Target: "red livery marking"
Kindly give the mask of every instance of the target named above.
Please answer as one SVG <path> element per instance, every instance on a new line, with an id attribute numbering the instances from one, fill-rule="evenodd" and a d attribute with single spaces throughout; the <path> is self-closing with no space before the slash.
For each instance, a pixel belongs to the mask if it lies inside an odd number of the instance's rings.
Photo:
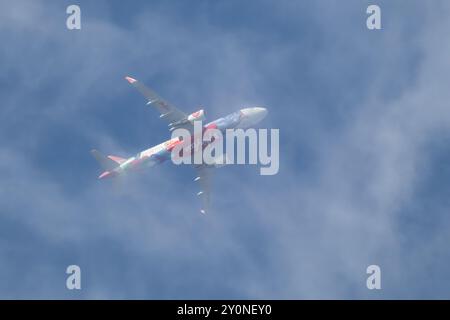
<path id="1" fill-rule="evenodd" d="M 172 149 L 177 145 L 181 143 L 183 141 L 177 140 L 176 141 L 170 142 L 168 142 L 167 146 L 166 144 L 166 148 L 168 151 L 172 151 Z"/>
<path id="2" fill-rule="evenodd" d="M 126 159 L 119 157 L 111 155 L 108 155 L 108 159 L 109 158 L 114 161 L 120 164 L 126 161 Z"/>
<path id="3" fill-rule="evenodd" d="M 98 178 L 99 179 L 101 179 L 113 177 L 117 174 L 115 171 L 106 171 L 102 173 Z"/>
<path id="4" fill-rule="evenodd" d="M 128 76 L 126 76 L 125 79 L 131 84 L 132 84 L 137 81 L 137 80 Z"/>
<path id="5" fill-rule="evenodd" d="M 217 129 L 217 124 L 213 123 L 212 123 L 205 127 L 206 130 L 211 129 Z"/>
<path id="6" fill-rule="evenodd" d="M 109 175 L 111 173 L 108 171 L 103 172 L 98 178 L 101 179 Z"/>

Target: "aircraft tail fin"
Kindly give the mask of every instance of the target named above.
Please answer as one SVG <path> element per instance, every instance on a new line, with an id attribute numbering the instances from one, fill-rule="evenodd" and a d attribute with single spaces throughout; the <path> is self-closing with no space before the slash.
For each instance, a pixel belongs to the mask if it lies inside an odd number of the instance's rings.
<path id="1" fill-rule="evenodd" d="M 97 150 L 94 149 L 90 151 L 93 156 L 104 170 L 109 171 L 113 170 L 115 168 L 121 163 L 125 160 L 121 158 L 113 156 L 105 156 L 102 154 Z"/>

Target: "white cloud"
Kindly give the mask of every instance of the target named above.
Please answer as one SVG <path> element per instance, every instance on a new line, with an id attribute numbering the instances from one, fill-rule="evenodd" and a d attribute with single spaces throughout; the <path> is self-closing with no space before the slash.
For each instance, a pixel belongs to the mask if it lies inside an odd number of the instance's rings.
<path id="1" fill-rule="evenodd" d="M 0 38 L 9 45 L 0 55 L 6 66 L 0 81 L 8 84 L 8 92 L 2 91 L 4 106 L 1 110 L 1 219 L 14 219 L 19 233 L 29 229 L 46 246 L 60 246 L 81 259 L 91 275 L 92 285 L 82 293 L 87 297 L 202 298 L 213 297 L 312 298 L 372 297 L 365 287 L 365 271 L 368 264 L 379 263 L 387 273 L 384 296 L 419 296 L 420 285 L 413 294 L 403 287 L 423 271 L 419 266 L 408 271 L 407 262 L 424 263 L 422 257 L 431 258 L 426 251 L 445 243 L 444 226 L 411 257 L 401 246 L 402 229 L 399 213 L 404 205 L 411 202 L 421 171 L 430 159 L 421 152 L 423 145 L 448 133 L 449 123 L 447 79 L 449 47 L 440 36 L 448 27 L 447 21 L 429 5 L 423 26 L 414 40 L 402 37 L 409 24 L 394 24 L 375 40 L 380 47 L 370 48 L 370 37 L 356 29 L 354 37 L 342 35 L 340 29 L 329 30 L 325 17 L 345 14 L 346 8 L 312 9 L 314 25 L 319 35 L 331 40 L 329 49 L 280 40 L 280 47 L 269 47 L 257 57 L 247 40 L 254 39 L 257 48 L 262 40 L 258 30 L 248 30 L 243 34 L 222 30 L 220 25 L 188 28 L 172 16 L 158 11 L 140 13 L 127 30 L 106 20 L 95 20 L 83 13 L 83 29 L 77 34 L 65 30 L 56 8 L 37 1 L 30 4 L 15 2 L 2 11 Z M 128 103 L 137 94 L 126 87 L 121 78 L 128 72 L 156 81 L 169 100 L 190 109 L 205 101 L 210 114 L 219 116 L 248 103 L 272 102 L 269 124 L 281 126 L 281 138 L 289 139 L 289 148 L 282 142 L 280 176 L 260 178 L 254 168 L 223 168 L 216 173 L 215 212 L 206 218 L 197 214 L 192 181 L 187 181 L 189 170 L 167 166 L 124 181 L 121 193 L 93 179 L 74 191 L 44 163 L 36 161 L 36 153 L 51 151 L 45 143 L 49 138 L 48 126 L 63 125 L 71 135 L 68 144 L 50 147 L 69 148 L 72 141 L 87 141 L 86 154 L 92 146 L 124 154 L 132 147 L 117 142 L 118 133 L 101 116 L 129 108 L 130 118 L 136 119 L 131 110 L 140 105 L 118 105 L 117 100 Z M 16 273 L 14 266 L 39 260 L 36 273 L 48 280 L 58 269 L 57 257 L 49 257 L 47 263 L 30 254 L 8 259 L 9 250 L 2 244 L 0 254 L 5 262 L 1 270 L 17 283 L 0 289 L 2 297 L 71 297 L 58 289 L 55 278 L 37 288 L 33 278 Z M 343 99 L 328 107 L 340 125 L 327 129 L 328 116 L 313 99 L 320 100 L 321 92 L 296 94 L 295 89 L 304 85 L 283 80 L 289 68 L 304 68 L 305 78 L 331 89 L 333 85 L 347 91 L 331 96 Z M 360 95 L 347 86 L 352 78 L 342 73 L 365 58 L 371 67 L 373 83 Z M 308 150 L 314 162 L 310 172 L 299 172 L 296 163 L 300 150 Z M 66 165 L 75 177 L 89 165 L 82 155 Z M 153 131 L 140 123 L 129 124 L 130 135 L 146 137 Z M 401 64 L 406 48 L 420 52 L 420 59 Z M 300 65 L 296 57 L 302 49 L 318 54 L 307 59 L 309 66 Z M 420 65 L 411 81 L 400 73 Z M 391 79 L 396 86 L 395 94 L 385 98 Z M 342 22 L 344 30 L 352 30 L 354 19 Z M 353 19 L 357 13 L 354 4 L 349 6 Z M 5 241 L 14 245 L 18 240 L 12 236 Z M 297 100 L 305 95 L 309 105 Z M 346 107 L 345 103 L 356 101 L 360 104 Z M 448 12 L 449 8 L 443 5 L 440 12 Z M 377 51 L 391 50 L 391 55 Z"/>

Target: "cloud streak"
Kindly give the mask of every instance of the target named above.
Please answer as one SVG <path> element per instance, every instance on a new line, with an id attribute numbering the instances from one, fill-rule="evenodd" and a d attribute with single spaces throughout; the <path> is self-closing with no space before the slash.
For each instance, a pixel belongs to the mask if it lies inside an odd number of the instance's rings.
<path id="1" fill-rule="evenodd" d="M 32 2 L 11 2 L 0 14 L 0 39 L 7 44 L 1 52 L 1 162 L 0 226 L 2 231 L 0 272 L 7 281 L 0 284 L 1 298 L 420 298 L 448 298 L 448 291 L 440 279 L 448 276 L 448 221 L 443 188 L 428 212 L 421 212 L 423 190 L 436 184 L 448 186 L 447 180 L 428 181 L 426 172 L 432 172 L 438 153 L 430 144 L 448 136 L 450 115 L 448 111 L 448 45 L 442 41 L 450 7 L 444 2 L 434 5 L 412 2 L 405 17 L 396 2 L 382 2 L 384 29 L 377 34 L 365 30 L 365 7 L 356 1 L 338 5 L 328 1 L 300 4 L 263 2 L 258 6 L 263 19 L 247 15 L 255 9 L 250 3 L 235 13 L 235 5 L 211 4 L 195 7 L 192 21 L 182 15 L 183 5 L 158 4 L 140 12 L 123 10 L 127 22 L 114 20 L 119 9 L 102 2 L 81 4 L 83 20 L 81 32 L 65 30 L 65 7 L 38 1 Z M 265 126 L 280 128 L 280 174 L 262 178 L 254 167 L 226 167 L 215 172 L 214 213 L 205 217 L 198 214 L 191 169 L 165 165 L 140 176 L 128 177 L 120 187 L 95 181 L 97 170 L 87 151 L 93 147 L 124 156 L 167 139 L 169 133 L 153 112 L 145 108 L 143 101 L 122 79 L 127 73 L 143 80 L 180 108 L 194 111 L 202 103 L 211 119 L 248 105 L 263 104 L 271 109 Z M 70 292 L 64 288 L 66 265 L 80 264 L 83 274 L 82 292 Z M 372 292 L 365 287 L 367 265 L 380 264 L 383 276 L 381 292 Z M 430 229 L 420 223 L 425 215 L 442 222 Z"/>

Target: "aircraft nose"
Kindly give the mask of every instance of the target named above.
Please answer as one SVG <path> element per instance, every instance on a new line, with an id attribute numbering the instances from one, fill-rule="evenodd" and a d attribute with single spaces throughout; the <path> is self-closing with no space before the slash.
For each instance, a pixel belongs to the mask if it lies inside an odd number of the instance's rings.
<path id="1" fill-rule="evenodd" d="M 262 107 L 255 107 L 254 109 L 256 114 L 258 114 L 258 116 L 259 116 L 261 120 L 267 115 L 268 111 L 266 108 Z"/>
<path id="2" fill-rule="evenodd" d="M 266 108 L 262 107 L 252 107 L 254 108 L 249 108 L 241 109 L 241 111 L 245 116 L 255 118 L 261 119 L 265 117 L 266 116 L 268 112 Z"/>
<path id="3" fill-rule="evenodd" d="M 260 107 L 254 107 L 252 108 L 248 108 L 242 109 L 240 110 L 244 117 L 241 120 L 240 126 L 243 127 L 248 127 L 254 125 L 259 122 L 266 116 L 268 112 L 266 108 Z"/>

